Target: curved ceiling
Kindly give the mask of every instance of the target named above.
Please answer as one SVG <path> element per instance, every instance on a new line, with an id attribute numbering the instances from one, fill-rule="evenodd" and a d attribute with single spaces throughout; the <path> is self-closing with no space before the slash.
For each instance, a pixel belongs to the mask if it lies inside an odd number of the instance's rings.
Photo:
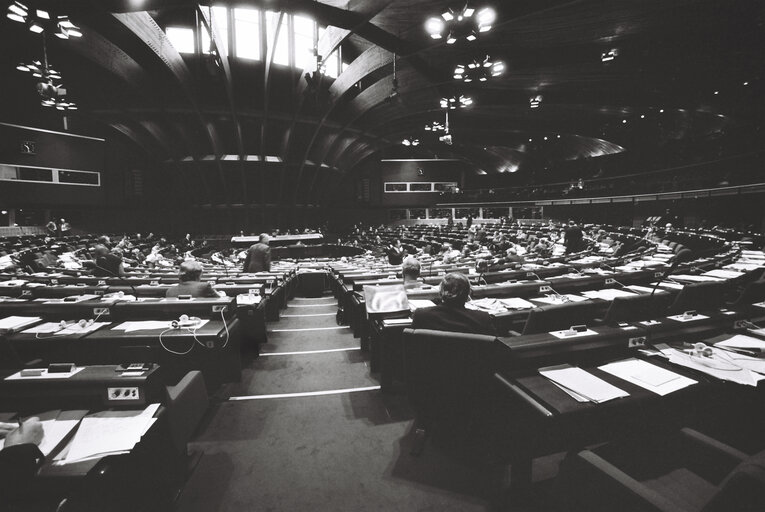
<path id="1" fill-rule="evenodd" d="M 306 14 L 328 27 L 319 43 L 319 53 L 325 56 L 341 46 L 348 65 L 336 80 L 324 76 L 316 87 L 309 86 L 304 70 L 234 58 L 179 54 L 163 33 L 167 24 L 210 25 L 207 9 L 187 0 L 38 0 L 24 3 L 70 15 L 83 32 L 82 39 L 47 38 L 50 61 L 62 72 L 70 96 L 81 108 L 68 116 L 83 129 L 103 133 L 104 125 L 132 141 L 156 163 L 211 166 L 223 203 L 258 199 L 271 202 L 319 202 L 338 177 L 379 156 L 440 157 L 459 158 L 477 172 L 491 174 L 522 169 L 527 161 L 552 162 L 631 151 L 653 151 L 672 140 L 698 138 L 736 126 L 759 128 L 763 119 L 762 91 L 765 8 L 758 0 L 719 2 L 711 0 L 521 0 L 494 2 L 497 18 L 491 31 L 479 34 L 477 41 L 451 44 L 429 38 L 423 24 L 448 8 L 461 9 L 465 2 L 413 0 L 306 0 L 222 1 L 214 5 L 251 6 Z M 30 79 L 11 69 L 19 62 L 40 57 L 41 39 L 18 24 L 2 18 L 3 67 L 11 92 L 2 103 L 5 113 L 40 108 Z M 455 65 L 488 56 L 506 63 L 504 73 L 487 81 L 464 84 L 452 78 Z M 472 106 L 449 113 L 453 144 L 446 145 L 424 130 L 425 124 L 445 121 L 439 98 L 461 94 L 473 98 Z M 251 184 L 245 176 L 253 161 L 276 172 Z M 400 143 L 406 136 L 419 138 L 421 145 L 407 148 Z M 613 48 L 619 53 L 613 61 L 603 62 L 600 56 Z M 542 95 L 540 108 L 530 108 L 530 97 Z M 472 0 L 469 5 L 479 8 L 490 3 Z M 212 38 L 222 48 L 221 33 Z"/>

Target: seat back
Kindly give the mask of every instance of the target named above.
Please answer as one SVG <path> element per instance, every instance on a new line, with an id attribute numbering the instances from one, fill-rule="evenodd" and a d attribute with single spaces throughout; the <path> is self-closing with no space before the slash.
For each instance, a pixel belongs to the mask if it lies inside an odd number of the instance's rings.
<path id="1" fill-rule="evenodd" d="M 738 465 L 721 484 L 718 491 L 703 508 L 703 512 L 723 512 L 727 511 L 752 512 L 765 510 L 765 450 L 749 458 Z"/>
<path id="2" fill-rule="evenodd" d="M 744 289 L 740 295 L 731 305 L 732 308 L 746 307 L 745 306 L 760 302 L 765 301 L 765 280 L 750 282 Z"/>
<path id="3" fill-rule="evenodd" d="M 724 301 L 725 283 L 721 282 L 703 282 L 699 283 L 688 284 L 681 290 L 668 310 L 668 314 L 679 314 L 689 310 L 708 311 L 714 310 L 720 308 Z"/>
<path id="4" fill-rule="evenodd" d="M 462 422 L 470 421 L 474 413 L 488 397 L 492 388 L 493 352 L 497 338 L 491 336 L 421 329 L 404 329 L 402 337 L 404 353 L 404 367 L 408 396 L 421 423 L 428 425 L 440 419 Z"/>
<path id="5" fill-rule="evenodd" d="M 658 291 L 652 295 L 648 294 L 618 297 L 614 298 L 606 314 L 604 320 L 606 324 L 613 324 L 621 322 L 625 322 L 651 319 L 660 316 L 662 312 L 666 310 L 671 300 L 671 296 L 668 292 Z"/>
<path id="6" fill-rule="evenodd" d="M 587 301 L 585 302 L 569 303 L 558 305 L 545 306 L 531 310 L 524 326 L 522 334 L 526 335 L 567 329 L 573 325 L 586 324 L 593 319 L 602 306 L 596 303 Z"/>

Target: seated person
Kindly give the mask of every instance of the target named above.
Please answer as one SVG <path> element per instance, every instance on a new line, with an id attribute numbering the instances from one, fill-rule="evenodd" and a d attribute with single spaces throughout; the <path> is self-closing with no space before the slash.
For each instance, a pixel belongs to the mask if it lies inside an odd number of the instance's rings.
<path id="1" fill-rule="evenodd" d="M 111 253 L 105 245 L 99 244 L 94 247 L 95 265 L 93 271 L 93 275 L 99 277 L 107 277 L 124 276 L 125 274 L 122 258 L 115 254 Z"/>
<path id="2" fill-rule="evenodd" d="M 449 243 L 443 243 L 443 251 L 442 260 L 444 264 L 449 264 L 456 263 L 460 259 L 461 255 L 460 251 L 452 248 L 452 245 Z"/>
<path id="3" fill-rule="evenodd" d="M 420 276 L 421 266 L 419 261 L 415 258 L 410 256 L 405 259 L 402 264 L 402 273 L 405 289 L 415 289 L 420 287 L 423 283 L 419 278 Z"/>
<path id="4" fill-rule="evenodd" d="M 491 317 L 487 312 L 465 309 L 465 303 L 469 296 L 471 289 L 468 278 L 464 274 L 456 273 L 451 273 L 444 276 L 440 285 L 441 304 L 437 306 L 428 308 L 419 308 L 414 311 L 412 329 L 427 329 L 456 332 L 480 334 L 495 335 Z"/>
<path id="5" fill-rule="evenodd" d="M 194 260 L 188 260 L 181 263 L 179 271 L 179 284 L 169 287 L 166 292 L 166 297 L 177 297 L 183 295 L 194 297 L 218 297 L 218 295 L 209 282 L 201 283 L 201 277 L 203 268 L 201 264 Z"/>
<path id="6" fill-rule="evenodd" d="M 4 501 L 13 498 L 19 497 L 24 491 L 28 490 L 39 465 L 44 458 L 38 447 L 43 437 L 43 428 L 38 418 L 29 418 L 20 425 L 0 423 L 0 438 L 4 438 L 4 446 L 0 451 L 0 495 Z"/>

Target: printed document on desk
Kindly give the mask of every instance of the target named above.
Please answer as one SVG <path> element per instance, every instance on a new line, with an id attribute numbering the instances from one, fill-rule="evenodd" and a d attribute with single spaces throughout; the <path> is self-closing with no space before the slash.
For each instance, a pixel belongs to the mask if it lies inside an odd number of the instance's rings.
<path id="1" fill-rule="evenodd" d="M 45 457 L 49 456 L 79 424 L 80 420 L 87 412 L 83 410 L 64 411 L 56 410 L 52 410 L 47 412 L 35 415 L 40 421 L 43 431 L 43 437 L 38 447 Z M 4 440 L 0 438 L 0 449 L 2 449 L 4 444 Z"/>
<path id="2" fill-rule="evenodd" d="M 624 297 L 635 296 L 636 294 L 631 292 L 625 291 L 621 289 L 610 288 L 608 289 L 594 290 L 590 290 L 582 292 L 582 295 L 588 298 L 593 299 L 599 298 L 605 300 L 612 300 L 617 297 Z"/>
<path id="3" fill-rule="evenodd" d="M 634 358 L 615 362 L 598 367 L 599 369 L 624 380 L 660 395 L 660 397 L 697 383 L 697 381 L 645 361 Z"/>
<path id="4" fill-rule="evenodd" d="M 31 325 L 42 320 L 40 317 L 16 316 L 9 316 L 4 318 L 0 319 L 0 331 L 11 330 L 18 330 Z"/>
<path id="5" fill-rule="evenodd" d="M 761 375 L 745 368 L 736 365 L 727 357 L 719 357 L 719 353 L 715 357 L 693 356 L 675 350 L 670 356 L 670 362 L 674 364 L 696 370 L 725 381 L 733 382 L 744 385 L 756 386 L 759 381 L 765 379 L 765 375 Z"/>
<path id="6" fill-rule="evenodd" d="M 550 380 L 554 383 L 571 391 L 575 394 L 586 398 L 590 401 L 597 403 L 601 403 L 615 399 L 629 396 L 628 393 L 593 375 L 580 368 L 567 365 L 561 365 L 552 367 L 540 368 L 539 373 Z"/>
<path id="7" fill-rule="evenodd" d="M 56 458 L 62 463 L 71 463 L 96 457 L 129 452 L 156 421 L 153 415 L 158 408 L 158 404 L 153 404 L 140 411 L 106 411 L 88 416 L 83 418 L 75 435 L 68 447 Z"/>
<path id="8" fill-rule="evenodd" d="M 714 346 L 723 348 L 734 349 L 739 349 L 757 352 L 761 352 L 765 353 L 765 340 L 745 335 L 735 335 L 730 338 L 714 344 Z"/>

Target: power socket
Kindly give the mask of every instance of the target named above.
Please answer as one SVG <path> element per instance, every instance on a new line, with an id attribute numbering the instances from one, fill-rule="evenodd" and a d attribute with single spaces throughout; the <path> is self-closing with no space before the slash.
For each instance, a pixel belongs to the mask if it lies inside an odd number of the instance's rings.
<path id="1" fill-rule="evenodd" d="M 110 309 L 108 308 L 93 308 L 93 315 L 97 317 L 100 316 L 110 316 Z"/>
<path id="2" fill-rule="evenodd" d="M 640 347 L 644 347 L 646 343 L 646 338 L 645 336 L 641 336 L 639 337 L 629 338 L 628 341 L 628 348 Z"/>
<path id="3" fill-rule="evenodd" d="M 551 286 L 540 286 L 539 291 L 539 293 L 547 293 L 552 291 L 552 290 Z"/>
<path id="4" fill-rule="evenodd" d="M 733 324 L 733 329 L 746 329 L 750 323 L 746 320 L 741 319 L 739 320 L 735 320 Z"/>
<path id="5" fill-rule="evenodd" d="M 126 401 L 139 400 L 140 398 L 139 387 L 108 387 L 107 390 L 107 396 L 108 400 L 113 401 Z"/>
<path id="6" fill-rule="evenodd" d="M 608 285 L 614 284 L 616 283 L 615 279 L 611 278 L 606 278 L 605 280 L 605 284 Z"/>
<path id="7" fill-rule="evenodd" d="M 226 305 L 213 305 L 212 308 L 212 312 L 215 313 L 227 312 L 228 306 Z"/>
<path id="8" fill-rule="evenodd" d="M 210 340 L 209 340 L 205 342 L 206 347 L 209 349 L 213 349 L 215 348 L 215 344 L 214 341 Z"/>

